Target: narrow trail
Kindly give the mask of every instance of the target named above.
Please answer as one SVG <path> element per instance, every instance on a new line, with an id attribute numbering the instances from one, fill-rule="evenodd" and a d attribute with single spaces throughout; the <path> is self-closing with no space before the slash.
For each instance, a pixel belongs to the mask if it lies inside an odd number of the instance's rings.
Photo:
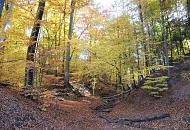
<path id="1" fill-rule="evenodd" d="M 75 130 L 79 129 L 84 130 L 93 130 L 98 126 L 100 130 L 104 130 L 105 129 L 109 130 L 110 128 L 111 127 L 105 125 L 106 123 L 107 122 L 99 119 L 94 115 L 93 114 L 88 107 L 90 101 L 88 102 L 84 100 L 80 101 L 58 101 L 47 99 L 46 98 L 46 103 L 51 103 L 50 109 L 49 107 L 46 111 L 42 111 L 38 109 L 39 104 L 28 99 L 26 99 L 13 90 L 6 89 L 4 88 L 0 88 L 0 103 L 1 101 L 0 108 L 0 129 L 3 130 L 25 129 L 26 130 L 30 129 L 35 130 Z"/>
<path id="2" fill-rule="evenodd" d="M 91 109 L 93 108 L 97 108 L 97 106 L 101 106 L 101 102 L 100 98 L 89 96 L 91 97 L 85 97 L 74 100 L 63 100 L 47 98 L 44 98 L 43 103 L 46 104 L 50 104 L 46 111 L 38 109 L 42 102 L 38 102 L 27 99 L 19 94 L 18 91 L 12 89 L 0 87 L 0 129 L 5 130 L 14 130 L 20 129 L 27 130 L 31 129 L 32 130 L 190 130 L 190 80 L 188 80 L 190 76 L 190 60 L 188 59 L 182 64 L 176 64 L 174 68 L 171 70 L 172 78 L 169 82 L 170 86 L 168 91 L 164 93 L 162 98 L 156 99 L 147 95 L 142 89 L 137 90 L 131 92 L 131 94 L 122 99 L 118 102 L 107 108 L 103 108 L 105 111 L 99 111 L 98 115 L 96 110 Z M 103 118 L 99 117 L 103 115 Z M 109 118 L 111 120 L 106 120 Z"/>

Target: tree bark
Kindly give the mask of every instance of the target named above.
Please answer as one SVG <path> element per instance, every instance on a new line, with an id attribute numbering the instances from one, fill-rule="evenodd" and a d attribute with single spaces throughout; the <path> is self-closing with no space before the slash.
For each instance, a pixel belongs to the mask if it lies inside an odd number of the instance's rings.
<path id="1" fill-rule="evenodd" d="M 141 1 L 140 0 L 138 1 L 139 3 L 138 2 L 139 13 L 141 25 L 141 28 L 143 36 L 143 41 L 142 41 L 144 46 L 145 60 L 145 64 L 147 68 L 149 66 L 148 59 L 147 54 L 146 56 L 147 50 L 147 45 L 146 45 L 144 36 L 145 36 L 144 26 L 144 22 L 142 8 Z"/>
<path id="2" fill-rule="evenodd" d="M 41 22 L 44 13 L 45 1 L 46 0 L 40 0 L 39 3 L 39 4 L 36 16 L 34 25 L 32 31 L 30 38 L 30 45 L 28 47 L 26 60 L 27 62 L 25 72 L 25 86 L 33 86 L 34 84 L 34 68 L 33 64 L 34 66 L 35 56 L 34 58 L 37 45 L 37 41 L 41 25 L 40 20 Z"/>
<path id="3" fill-rule="evenodd" d="M 138 40 L 136 44 L 136 49 L 137 61 L 138 75 L 138 81 L 139 83 L 142 77 L 143 79 L 143 76 L 141 72 L 140 59 L 140 48 L 139 50 L 140 44 L 139 46 Z M 137 39 L 137 35 L 135 27 L 134 29 L 134 34 L 136 39 Z"/>
<path id="4" fill-rule="evenodd" d="M 190 0 L 187 0 L 187 11 L 188 23 L 190 27 Z"/>
<path id="5" fill-rule="evenodd" d="M 6 14 L 2 28 L 1 34 L 2 33 L 3 34 L 6 30 L 7 26 L 9 23 L 12 12 L 14 5 L 14 1 L 11 1 L 9 6 L 7 2 L 3 2 L 6 4 L 6 12 L 7 10 Z M 0 39 L 0 42 L 2 42 L 6 40 L 7 39 L 2 36 Z M 2 12 L 3 11 L 0 12 L 1 14 Z M 3 7 L 2 8 L 3 10 Z"/>
<path id="6" fill-rule="evenodd" d="M 73 23 L 74 19 L 75 5 L 76 1 L 74 0 L 71 1 L 71 5 L 70 20 L 69 26 L 68 41 L 66 47 L 66 59 L 65 63 L 66 61 L 65 70 L 64 85 L 67 87 L 69 87 L 70 83 L 69 85 L 70 73 L 70 58 L 71 60 L 70 53 L 70 49 L 73 31 Z"/>
<path id="7" fill-rule="evenodd" d="M 4 5 L 5 1 L 6 0 L 0 0 L 0 18 L 1 18 Z"/>
<path id="8" fill-rule="evenodd" d="M 64 35 L 64 42 L 63 40 L 64 44 L 63 42 L 64 46 L 65 49 L 66 41 L 66 11 L 67 5 L 67 1 L 65 1 L 64 6 L 64 13 L 63 17 L 64 27 L 63 29 L 64 33 L 63 31 Z M 65 80 L 64 76 L 65 78 L 65 70 L 64 72 L 65 66 L 65 51 L 63 51 L 63 55 L 62 64 L 62 75 Z"/>
<path id="9" fill-rule="evenodd" d="M 170 63 L 173 64 L 172 61 L 173 63 L 173 47 L 172 34 L 171 26 L 170 24 L 169 28 L 168 32 L 169 30 L 170 42 Z"/>
<path id="10" fill-rule="evenodd" d="M 7 12 L 4 24 L 2 29 L 2 33 L 4 33 L 6 30 L 6 28 L 9 23 L 12 12 L 14 6 L 14 2 L 12 0 L 10 4 L 9 7 L 7 2 L 6 6 L 8 6 L 6 8 Z"/>
<path id="11" fill-rule="evenodd" d="M 163 0 L 159 0 L 160 8 L 161 19 L 162 29 L 161 27 L 162 31 L 162 42 L 164 55 L 165 59 L 164 57 L 164 64 L 165 66 L 169 66 L 169 59 L 168 55 L 167 42 L 167 33 L 165 25 L 165 20 L 163 12 L 164 14 L 164 1 Z M 168 76 L 169 74 L 169 68 L 168 70 Z"/>

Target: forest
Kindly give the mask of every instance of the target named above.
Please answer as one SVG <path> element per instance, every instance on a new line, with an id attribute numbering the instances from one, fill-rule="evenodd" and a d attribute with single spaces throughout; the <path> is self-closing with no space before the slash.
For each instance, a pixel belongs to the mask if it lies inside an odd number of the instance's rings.
<path id="1" fill-rule="evenodd" d="M 55 0 L 0 0 L 0 103 L 0 129 L 5 130 L 105 130 L 186 130 L 190 129 L 190 18 L 190 0 Z"/>

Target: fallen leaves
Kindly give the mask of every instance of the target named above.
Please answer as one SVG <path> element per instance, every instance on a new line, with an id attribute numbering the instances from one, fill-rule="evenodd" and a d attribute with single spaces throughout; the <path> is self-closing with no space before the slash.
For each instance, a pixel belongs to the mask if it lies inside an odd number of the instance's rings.
<path id="1" fill-rule="evenodd" d="M 45 103 L 41 105 L 38 107 L 41 111 L 47 111 L 48 107 L 49 109 L 51 105 L 47 103 Z"/>

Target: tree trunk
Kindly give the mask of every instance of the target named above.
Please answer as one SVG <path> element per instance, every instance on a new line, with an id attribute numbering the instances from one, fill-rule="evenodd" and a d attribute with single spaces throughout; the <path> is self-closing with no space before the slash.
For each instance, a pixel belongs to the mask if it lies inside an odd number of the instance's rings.
<path id="1" fill-rule="evenodd" d="M 64 6 L 64 13 L 63 17 L 64 27 L 63 32 L 64 30 L 63 34 L 64 32 L 64 42 L 63 40 L 64 44 L 63 42 L 64 46 L 65 49 L 66 41 L 66 11 L 67 5 L 67 1 L 65 1 Z M 63 55 L 62 66 L 62 75 L 65 80 L 64 76 L 65 78 L 65 73 L 64 68 L 65 70 L 64 66 L 65 68 L 65 51 L 63 51 Z"/>
<path id="2" fill-rule="evenodd" d="M 165 58 L 164 59 L 165 63 L 164 61 L 165 66 L 169 66 L 169 59 L 168 55 L 167 42 L 167 33 L 165 25 L 165 20 L 163 12 L 164 10 L 163 11 L 164 5 L 164 1 L 163 0 L 159 0 L 160 4 L 159 2 L 160 6 L 161 19 L 162 29 L 162 40 L 163 48 L 164 56 Z M 168 76 L 169 74 L 169 68 L 168 70 Z"/>
<path id="3" fill-rule="evenodd" d="M 173 61 L 173 47 L 172 34 L 171 25 L 169 28 L 170 42 L 170 60 L 171 62 L 169 63 L 174 64 L 172 63 Z"/>
<path id="4" fill-rule="evenodd" d="M 190 0 L 187 0 L 187 11 L 188 23 L 190 27 Z"/>
<path id="5" fill-rule="evenodd" d="M 30 38 L 30 44 L 27 51 L 27 56 L 26 58 L 27 62 L 25 72 L 25 86 L 33 86 L 34 84 L 34 69 L 35 53 L 37 45 L 37 41 L 41 25 L 39 21 L 42 20 L 43 15 L 44 11 L 45 4 L 45 0 L 40 0 L 39 3 L 38 9 L 37 12 L 35 21 L 32 31 Z"/>
<path id="6" fill-rule="evenodd" d="M 139 48 L 140 46 L 138 42 L 138 40 L 136 44 L 136 49 L 137 61 L 138 75 L 138 81 L 139 83 L 142 77 L 143 79 L 143 76 L 141 72 L 140 59 L 140 52 Z M 136 37 L 135 37 L 137 40 L 137 37 L 136 34 L 137 36 L 136 30 L 134 27 L 134 34 Z"/>
<path id="7" fill-rule="evenodd" d="M 185 55 L 184 47 L 183 43 L 183 39 L 182 32 L 181 25 L 179 25 L 179 31 L 180 35 L 180 39 L 179 43 L 180 41 L 180 46 L 181 54 L 184 55 Z"/>
<path id="8" fill-rule="evenodd" d="M 132 80 L 132 86 L 135 87 L 136 87 L 136 84 L 134 72 L 134 67 L 132 66 L 130 70 L 130 74 L 132 77 L 131 76 Z"/>
<path id="9" fill-rule="evenodd" d="M 12 12 L 14 6 L 14 2 L 12 1 L 11 0 L 9 7 L 7 2 L 6 4 L 6 10 L 7 10 L 6 14 L 2 28 L 1 34 L 2 33 L 3 34 L 6 30 L 7 26 L 9 23 Z M 2 37 L 0 37 L 0 42 L 2 42 L 6 40 L 6 37 L 5 39 L 2 35 Z M 2 12 L 3 11 L 0 12 L 1 14 Z M 3 10 L 3 7 L 2 8 Z"/>
<path id="10" fill-rule="evenodd" d="M 6 0 L 0 0 L 0 18 L 1 18 L 4 5 L 5 1 Z"/>
<path id="11" fill-rule="evenodd" d="M 121 60 L 120 58 L 119 65 L 118 78 L 118 84 L 121 85 L 122 83 L 122 67 Z"/>
<path id="12" fill-rule="evenodd" d="M 66 61 L 65 70 L 64 85 L 67 87 L 69 87 L 70 71 L 70 58 L 71 60 L 70 53 L 70 46 L 72 38 L 73 28 L 74 15 L 75 9 L 75 5 L 76 1 L 74 0 L 71 1 L 71 5 L 70 20 L 69 26 L 68 41 L 66 47 L 66 59 L 65 63 Z"/>
<path id="13" fill-rule="evenodd" d="M 144 46 L 145 60 L 146 69 L 149 65 L 148 60 L 147 54 L 146 56 L 147 50 L 147 46 L 145 42 L 145 37 L 144 39 L 145 35 L 144 26 L 144 22 L 142 8 L 141 1 L 139 0 L 138 3 L 139 13 L 141 25 L 141 28 L 143 36 L 143 41 L 142 41 Z"/>
<path id="14" fill-rule="evenodd" d="M 14 4 L 13 0 L 10 2 L 10 6 L 7 2 L 6 5 L 7 14 L 6 15 L 4 24 L 2 29 L 2 33 L 4 33 L 6 30 L 6 28 L 9 23 L 12 12 L 14 5 Z"/>

